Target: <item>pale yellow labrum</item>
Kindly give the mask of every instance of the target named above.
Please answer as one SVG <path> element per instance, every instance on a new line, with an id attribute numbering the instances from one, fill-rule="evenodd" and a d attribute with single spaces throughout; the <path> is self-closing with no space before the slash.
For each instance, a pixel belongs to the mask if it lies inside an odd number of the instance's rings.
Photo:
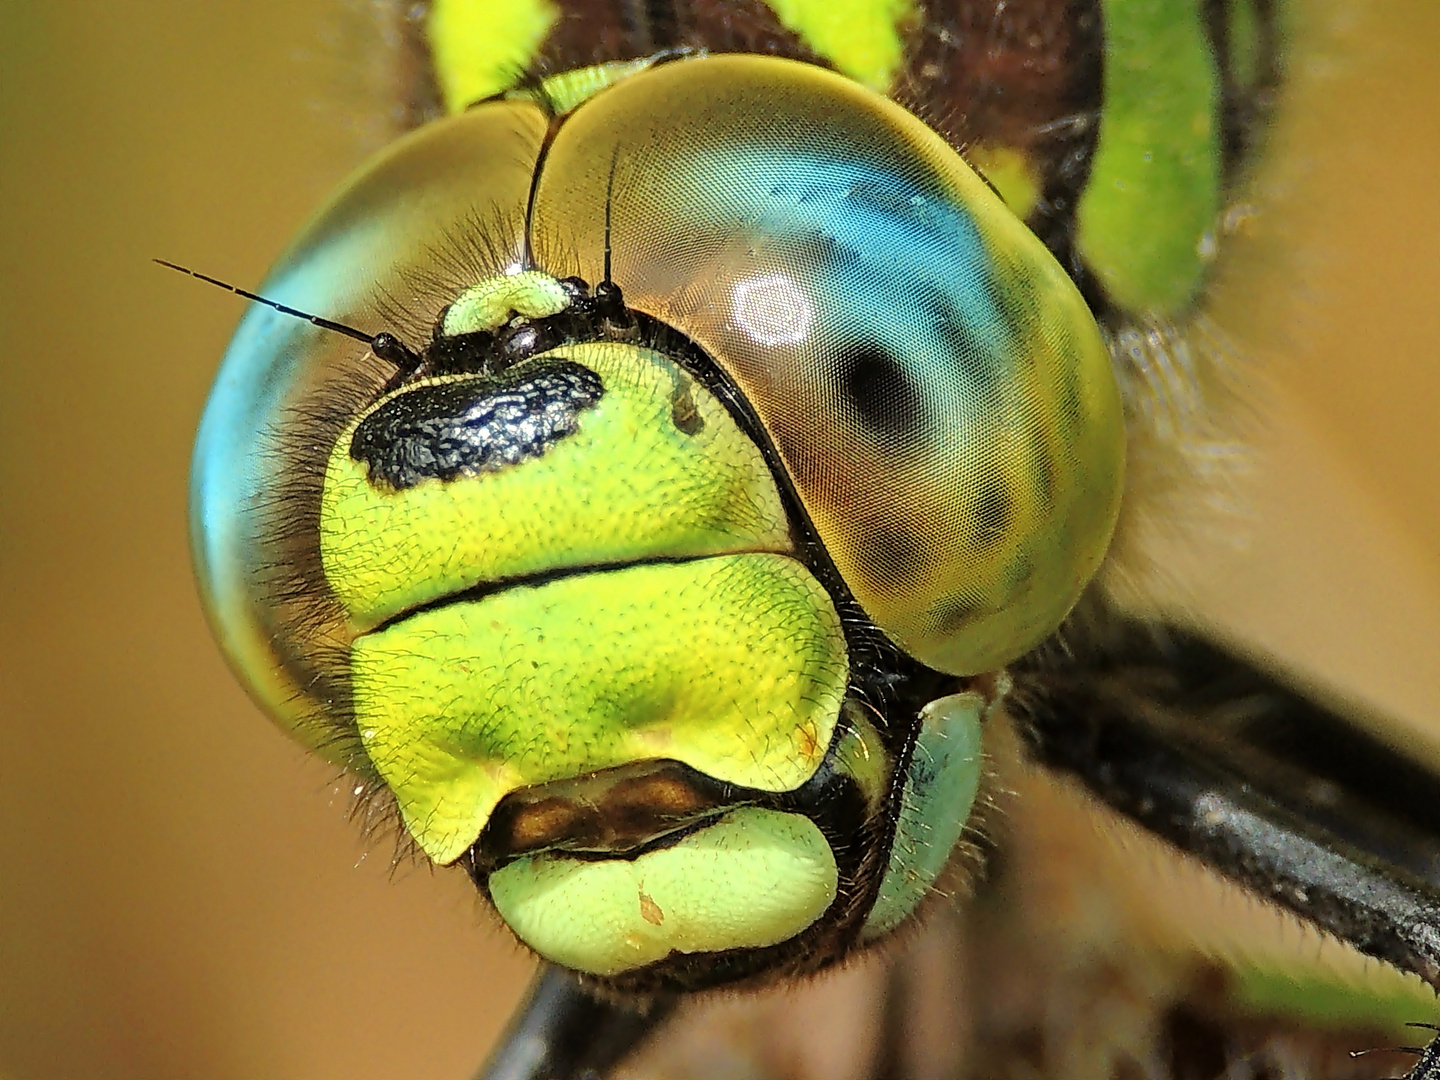
<path id="1" fill-rule="evenodd" d="M 814 823 L 800 815 L 744 807 L 675 844 L 630 860 L 583 861 L 556 853 L 521 859 L 489 877 L 489 888 L 497 910 L 519 937 L 549 961 L 593 975 L 614 975 L 662 959 L 672 952 L 693 953 L 770 946 L 795 936 L 822 915 L 836 896 L 838 875 L 832 850 Z"/>

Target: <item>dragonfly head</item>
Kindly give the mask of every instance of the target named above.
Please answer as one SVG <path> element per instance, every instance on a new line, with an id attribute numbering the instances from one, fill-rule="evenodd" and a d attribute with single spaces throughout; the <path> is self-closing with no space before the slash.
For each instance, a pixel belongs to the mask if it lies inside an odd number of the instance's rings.
<path id="1" fill-rule="evenodd" d="M 257 698 L 301 740 L 394 798 L 407 832 L 435 863 L 463 865 L 515 933 L 545 957 L 625 989 L 694 988 L 823 966 L 904 923 L 937 878 L 977 796 L 982 719 L 1003 693 L 1000 669 L 1054 631 L 1102 561 L 1117 514 L 1124 460 L 1120 402 L 1100 333 L 1070 279 L 984 182 L 914 116 L 838 76 L 801 64 L 750 56 L 682 59 L 629 76 L 561 116 L 533 99 L 497 99 L 413 133 L 360 172 L 318 213 L 264 289 L 281 303 L 427 344 L 401 369 L 318 327 L 257 308 L 238 329 L 202 425 L 192 486 L 197 571 L 219 638 Z"/>

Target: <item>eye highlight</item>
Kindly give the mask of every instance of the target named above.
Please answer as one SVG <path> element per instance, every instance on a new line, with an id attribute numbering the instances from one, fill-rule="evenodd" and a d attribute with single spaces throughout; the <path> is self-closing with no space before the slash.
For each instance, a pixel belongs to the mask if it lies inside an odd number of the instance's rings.
<path id="1" fill-rule="evenodd" d="M 734 318 L 740 329 L 762 345 L 799 344 L 806 339 L 814 319 L 813 301 L 785 274 L 774 274 L 736 281 L 732 296 Z"/>

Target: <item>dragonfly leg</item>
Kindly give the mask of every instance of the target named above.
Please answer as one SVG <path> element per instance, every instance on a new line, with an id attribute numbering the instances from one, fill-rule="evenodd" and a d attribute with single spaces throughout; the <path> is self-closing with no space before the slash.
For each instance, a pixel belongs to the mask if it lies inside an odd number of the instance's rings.
<path id="1" fill-rule="evenodd" d="M 1261 662 L 1248 660 L 1186 630 L 1117 618 L 1071 640 L 1065 657 L 1038 659 L 1015 673 L 1020 727 L 1033 759 L 1052 771 L 1076 777 L 1098 799 L 1246 888 L 1344 940 L 1358 950 L 1440 987 L 1440 836 L 1432 816 L 1440 794 L 1436 779 L 1373 736 L 1341 706 L 1327 705 L 1295 689 Z M 1440 1041 L 1431 1041 L 1405 1080 L 1440 1080 Z"/>
<path id="2" fill-rule="evenodd" d="M 573 974 L 549 963 L 539 969 L 525 1000 L 510 1021 L 509 1026 L 475 1080 L 598 1080 L 667 1020 L 675 1004 L 671 998 L 653 1001 L 647 1009 L 631 1008 L 596 999 L 586 992 Z"/>

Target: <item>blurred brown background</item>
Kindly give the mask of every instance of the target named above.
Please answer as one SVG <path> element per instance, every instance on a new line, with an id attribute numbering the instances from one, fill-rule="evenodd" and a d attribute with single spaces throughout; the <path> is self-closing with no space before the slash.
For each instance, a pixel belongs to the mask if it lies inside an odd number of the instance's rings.
<path id="1" fill-rule="evenodd" d="M 465 1078 L 475 1066 L 519 993 L 529 962 L 493 928 L 461 878 L 416 868 L 391 873 L 388 845 L 366 853 L 332 776 L 273 731 L 235 685 L 210 641 L 190 582 L 184 513 L 190 440 L 215 365 L 241 309 L 237 300 L 149 265 L 155 255 L 253 284 L 316 202 L 382 137 L 384 118 L 365 89 L 377 50 L 362 0 L 256 0 L 243 4 L 0 1 L 0 694 L 0 1072 L 21 1080 L 64 1078 Z M 1273 361 L 1274 404 L 1265 411 L 1245 549 L 1217 545 L 1193 583 L 1199 613 L 1332 687 L 1403 718 L 1440 763 L 1440 302 L 1439 10 L 1428 0 L 1362 5 L 1295 2 L 1295 9 L 1328 11 L 1326 28 L 1307 41 L 1267 187 L 1281 195 L 1225 274 L 1219 312 L 1252 353 Z"/>

